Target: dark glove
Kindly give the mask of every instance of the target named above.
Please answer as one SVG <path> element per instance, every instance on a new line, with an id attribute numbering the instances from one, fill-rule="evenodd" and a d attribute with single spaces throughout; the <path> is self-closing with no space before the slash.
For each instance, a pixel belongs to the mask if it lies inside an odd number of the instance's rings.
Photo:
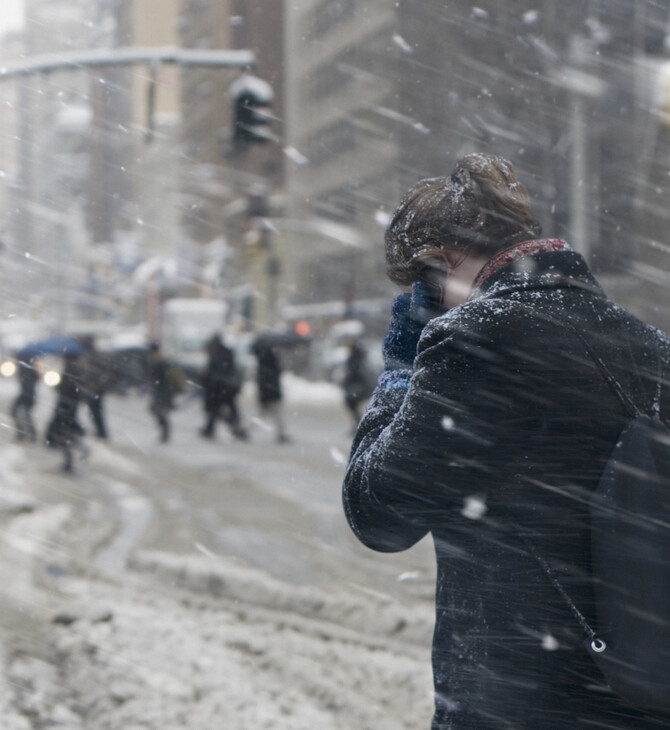
<path id="1" fill-rule="evenodd" d="M 412 292 L 398 295 L 393 302 L 390 324 L 384 340 L 382 350 L 386 370 L 405 369 L 411 369 L 416 355 L 418 343 L 422 332 L 427 322 L 444 312 L 444 308 L 435 304 L 431 297 L 430 287 L 424 281 L 417 281 L 412 286 Z"/>

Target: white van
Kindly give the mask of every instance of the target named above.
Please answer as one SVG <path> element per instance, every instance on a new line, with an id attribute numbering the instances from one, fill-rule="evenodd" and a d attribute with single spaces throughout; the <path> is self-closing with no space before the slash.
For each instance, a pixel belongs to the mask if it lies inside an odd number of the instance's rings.
<path id="1" fill-rule="evenodd" d="M 223 334 L 228 307 L 225 302 L 212 299 L 186 298 L 173 298 L 165 301 L 162 308 L 161 329 L 161 345 L 164 356 L 181 367 L 189 374 L 199 374 L 207 364 L 207 355 L 204 349 L 206 343 L 214 334 Z"/>

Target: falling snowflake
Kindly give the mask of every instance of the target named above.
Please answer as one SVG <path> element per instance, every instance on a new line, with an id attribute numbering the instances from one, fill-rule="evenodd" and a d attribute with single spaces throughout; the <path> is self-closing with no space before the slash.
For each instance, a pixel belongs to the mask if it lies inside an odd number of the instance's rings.
<path id="1" fill-rule="evenodd" d="M 259 428 L 264 431 L 268 432 L 273 431 L 273 425 L 266 420 L 262 419 L 258 417 L 254 417 L 251 419 L 251 423 Z"/>
<path id="2" fill-rule="evenodd" d="M 217 555 L 208 548 L 198 542 L 194 542 L 194 546 L 198 551 L 211 558 L 220 559 Z"/>
<path id="3" fill-rule="evenodd" d="M 409 54 L 413 53 L 413 49 L 409 43 L 400 35 L 396 33 L 392 37 L 393 42 L 401 49 L 404 53 Z"/>
<path id="4" fill-rule="evenodd" d="M 292 146 L 288 146 L 284 148 L 284 154 L 296 164 L 302 166 L 309 164 L 309 159 L 303 154 L 299 150 Z"/>
<path id="5" fill-rule="evenodd" d="M 482 20 L 485 20 L 489 18 L 489 13 L 485 9 L 475 6 L 473 6 L 471 13 L 471 17 Z"/>
<path id="6" fill-rule="evenodd" d="M 330 455 L 332 460 L 336 465 L 341 466 L 345 466 L 347 462 L 347 458 L 343 452 L 338 448 L 334 446 L 330 448 Z"/>
<path id="7" fill-rule="evenodd" d="M 388 212 L 378 209 L 375 212 L 373 217 L 376 223 L 385 228 L 388 226 L 391 220 L 391 216 Z"/>
<path id="8" fill-rule="evenodd" d="M 447 430 L 451 430 L 454 428 L 455 424 L 454 419 L 449 416 L 444 416 L 441 421 L 441 425 L 443 429 Z"/>
<path id="9" fill-rule="evenodd" d="M 559 643 L 557 639 L 553 635 L 549 634 L 545 634 L 542 638 L 542 648 L 548 651 L 555 651 L 559 649 Z"/>
<path id="10" fill-rule="evenodd" d="M 486 513 L 488 508 L 484 497 L 480 495 L 469 495 L 464 500 L 464 505 L 461 514 L 465 517 L 472 520 L 480 520 Z"/>
<path id="11" fill-rule="evenodd" d="M 541 13 L 537 10 L 529 10 L 524 12 L 522 16 L 523 22 L 526 25 L 532 25 L 538 22 Z"/>
<path id="12" fill-rule="evenodd" d="M 422 134 L 430 134 L 430 129 L 420 122 L 415 122 L 411 125 L 414 129 Z"/>

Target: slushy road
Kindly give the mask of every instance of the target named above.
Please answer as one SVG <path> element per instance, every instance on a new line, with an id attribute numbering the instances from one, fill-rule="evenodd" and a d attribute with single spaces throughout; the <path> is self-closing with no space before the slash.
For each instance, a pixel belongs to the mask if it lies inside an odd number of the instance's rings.
<path id="1" fill-rule="evenodd" d="M 393 594 L 398 590 L 398 579 L 412 578 L 412 589 L 430 597 L 433 583 L 433 557 L 428 541 L 398 556 L 375 553 L 358 544 L 346 524 L 341 505 L 341 482 L 351 441 L 350 424 L 339 389 L 332 385 L 305 381 L 284 375 L 285 413 L 291 443 L 277 444 L 272 426 L 258 410 L 253 385 L 248 383 L 239 402 L 250 440 L 235 441 L 225 423 L 219 423 L 215 440 L 204 439 L 198 434 L 204 419 L 200 397 L 181 397 L 171 415 L 172 439 L 161 445 L 146 395 L 134 391 L 126 396 L 107 396 L 105 403 L 110 438 L 108 442 L 86 437 L 91 450 L 87 463 L 80 466 L 72 480 L 74 485 L 90 484 L 82 498 L 102 499 L 105 505 L 87 510 L 101 521 L 100 534 L 116 531 L 115 554 L 103 556 L 109 567 L 120 566 L 136 547 L 153 547 L 172 552 L 208 551 L 236 556 L 280 579 L 303 585 L 321 585 L 341 579 Z M 37 445 L 28 447 L 30 460 L 58 485 L 68 480 L 58 473 L 59 453 Z M 43 434 L 53 402 L 54 392 L 41 388 L 34 418 Z M 80 421 L 91 431 L 86 406 L 80 406 Z M 7 442 L 14 436 L 7 414 L 3 436 Z M 4 382 L 5 414 L 13 391 Z M 108 523 L 111 519 L 119 524 L 113 530 Z M 61 498 L 60 486 L 53 497 Z"/>

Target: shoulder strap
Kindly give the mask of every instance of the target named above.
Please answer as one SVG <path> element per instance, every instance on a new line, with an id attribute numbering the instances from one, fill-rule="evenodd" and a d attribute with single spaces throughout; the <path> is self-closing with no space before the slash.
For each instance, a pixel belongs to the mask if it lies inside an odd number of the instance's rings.
<path id="1" fill-rule="evenodd" d="M 569 322 L 562 322 L 564 326 L 577 336 L 585 347 L 589 355 L 598 367 L 605 378 L 621 402 L 629 417 L 633 418 L 642 412 L 623 389 L 600 356 L 595 352 L 588 341 L 578 329 Z M 660 397 L 660 393 L 658 389 L 655 399 Z"/>
<path id="2" fill-rule="evenodd" d="M 621 403 L 628 416 L 633 418 L 643 413 L 626 392 L 602 359 L 594 350 L 589 342 L 579 330 L 568 321 L 562 321 L 550 315 L 542 314 L 541 317 L 554 325 L 568 329 L 582 342 L 592 360 L 593 360 Z M 661 363 L 659 355 L 657 387 L 653 407 L 654 413 L 660 412 L 660 385 Z M 518 301 L 508 300 L 514 304 L 527 310 L 532 311 L 530 307 Z"/>
<path id="3" fill-rule="evenodd" d="M 567 591 L 555 575 L 554 571 L 547 561 L 538 553 L 531 539 L 525 531 L 520 525 L 516 524 L 516 527 L 522 539 L 529 551 L 540 567 L 566 604 L 586 635 L 590 640 L 590 646 L 593 651 L 598 654 L 602 653 L 606 650 L 607 646 L 606 642 L 598 636 L 587 620 L 578 608 Z"/>
<path id="4" fill-rule="evenodd" d="M 553 569 L 545 558 L 537 552 L 533 540 L 518 523 L 516 527 L 528 549 L 558 593 L 567 605 L 584 632 L 590 640 L 590 646 L 592 651 L 597 654 L 605 652 L 608 648 L 606 642 L 598 636 L 585 617 L 578 608 L 556 575 Z M 632 418 L 641 414 L 640 410 L 624 390 L 600 356 L 595 351 L 584 335 L 571 322 L 559 320 L 549 315 L 540 315 L 545 319 L 559 327 L 565 327 L 581 341 L 589 355 L 618 398 L 627 414 Z M 657 384 L 652 409 L 653 415 L 658 416 L 660 412 L 662 361 L 659 354 L 657 366 Z M 531 309 L 520 302 L 513 302 L 526 309 Z"/>

